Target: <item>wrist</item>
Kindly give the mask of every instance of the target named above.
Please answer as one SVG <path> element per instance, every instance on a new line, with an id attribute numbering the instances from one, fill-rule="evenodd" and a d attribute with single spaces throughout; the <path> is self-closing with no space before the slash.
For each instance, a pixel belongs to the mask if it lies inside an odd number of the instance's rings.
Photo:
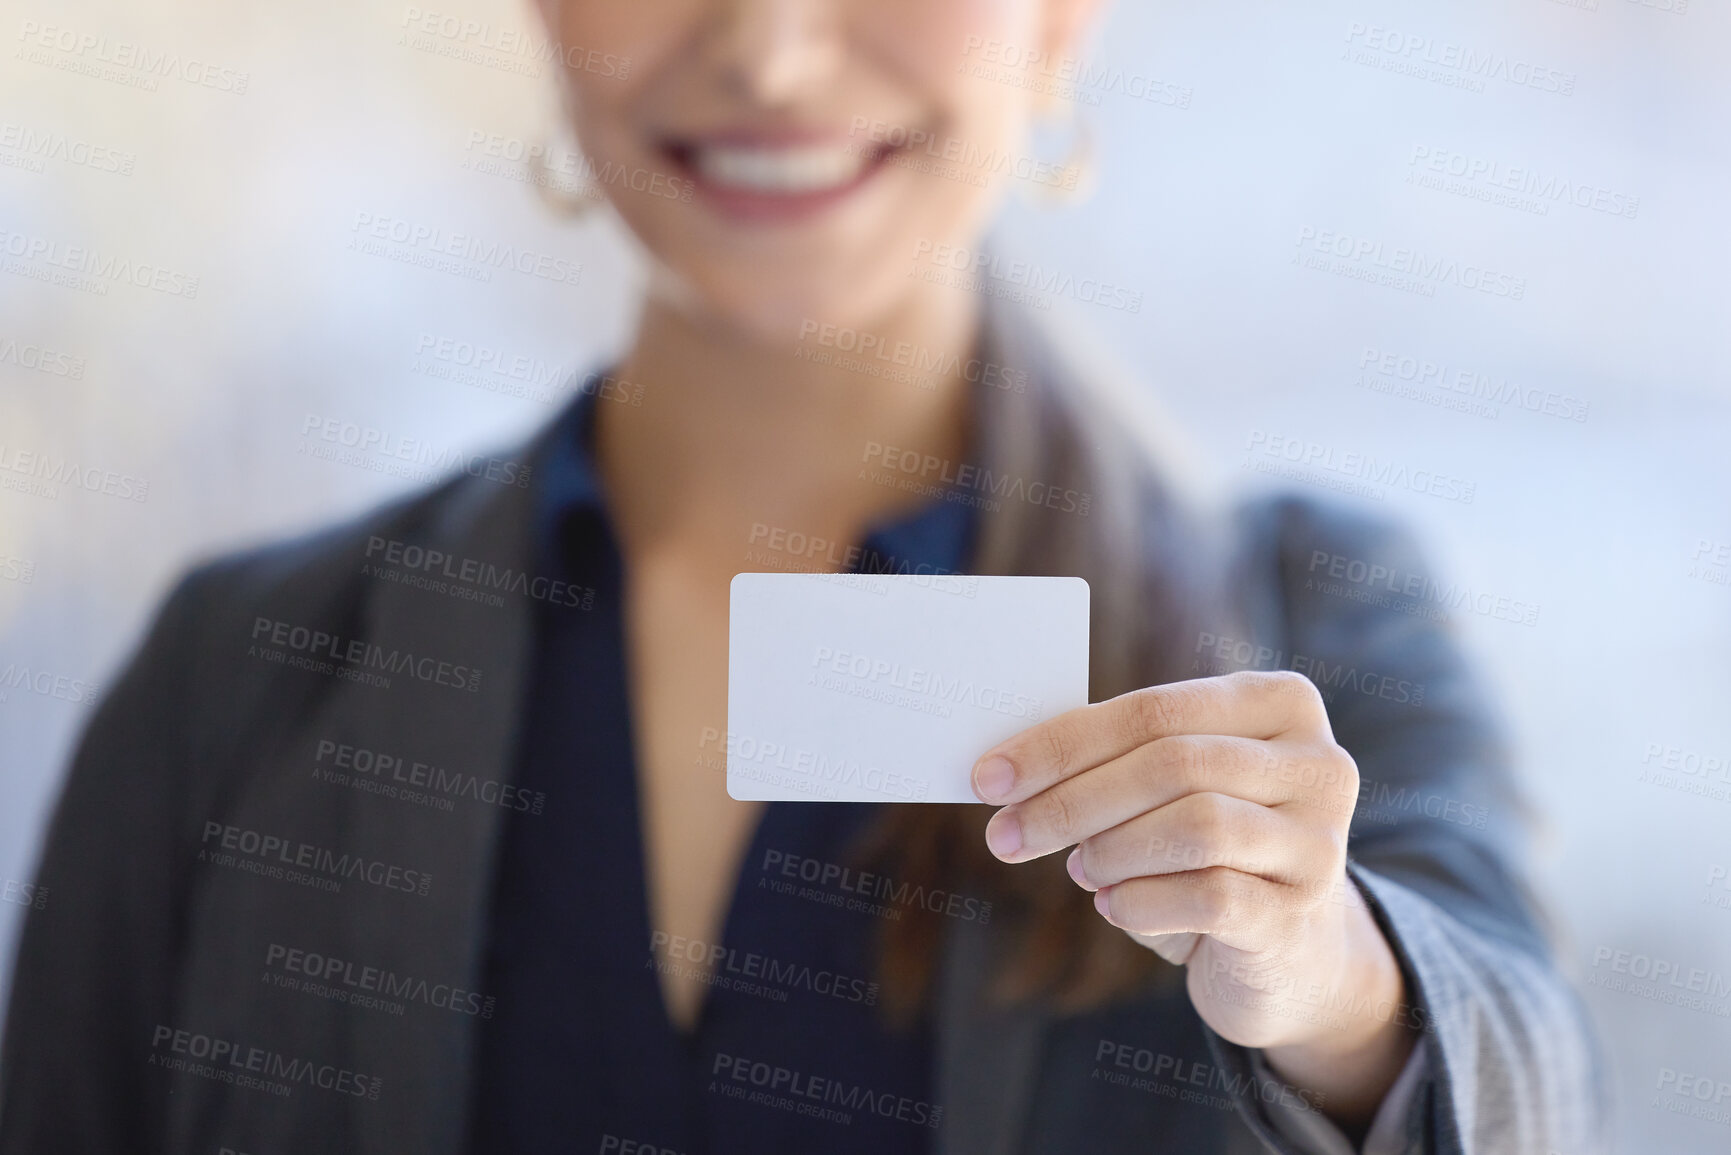
<path id="1" fill-rule="evenodd" d="M 1325 1113 L 1350 1130 L 1367 1125 L 1405 1064 L 1418 1038 L 1417 1017 L 1406 1007 L 1407 987 L 1396 956 L 1355 889 L 1347 884 L 1355 901 L 1348 907 L 1343 935 L 1345 965 L 1330 968 L 1333 978 L 1328 984 L 1330 1014 L 1321 1017 L 1317 1029 L 1289 1042 L 1263 1048 L 1267 1063 L 1286 1080 L 1320 1095 Z"/>

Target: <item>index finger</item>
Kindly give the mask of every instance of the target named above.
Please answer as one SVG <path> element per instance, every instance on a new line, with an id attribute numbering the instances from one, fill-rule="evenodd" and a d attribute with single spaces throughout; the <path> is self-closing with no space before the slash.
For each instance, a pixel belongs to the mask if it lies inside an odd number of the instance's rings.
<path id="1" fill-rule="evenodd" d="M 1317 689 L 1303 674 L 1283 671 L 1247 671 L 1144 688 L 1102 702 L 1080 707 L 1028 728 L 988 751 L 974 766 L 971 780 L 977 797 L 999 806 L 1022 801 L 1069 777 L 1119 757 L 1148 742 L 1181 734 L 1208 734 L 1255 739 L 1277 738 L 1318 715 L 1326 717 Z"/>

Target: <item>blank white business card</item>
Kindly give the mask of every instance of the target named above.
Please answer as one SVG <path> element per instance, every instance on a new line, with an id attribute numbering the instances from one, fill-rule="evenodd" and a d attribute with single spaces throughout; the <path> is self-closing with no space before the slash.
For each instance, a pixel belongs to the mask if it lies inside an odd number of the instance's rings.
<path id="1" fill-rule="evenodd" d="M 970 786 L 971 767 L 988 749 L 1031 725 L 1088 702 L 1089 587 L 1076 577 L 743 573 L 731 581 L 726 766 L 728 793 L 736 799 L 778 801 L 978 802 Z"/>

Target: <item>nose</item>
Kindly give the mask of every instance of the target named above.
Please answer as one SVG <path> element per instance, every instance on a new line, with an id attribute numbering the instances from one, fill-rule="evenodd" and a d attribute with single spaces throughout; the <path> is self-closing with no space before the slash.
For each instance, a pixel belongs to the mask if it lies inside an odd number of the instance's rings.
<path id="1" fill-rule="evenodd" d="M 757 103 L 783 104 L 820 88 L 835 73 L 842 51 L 840 0 L 722 0 L 720 18 L 710 42 L 711 62 L 720 68 L 729 84 Z"/>

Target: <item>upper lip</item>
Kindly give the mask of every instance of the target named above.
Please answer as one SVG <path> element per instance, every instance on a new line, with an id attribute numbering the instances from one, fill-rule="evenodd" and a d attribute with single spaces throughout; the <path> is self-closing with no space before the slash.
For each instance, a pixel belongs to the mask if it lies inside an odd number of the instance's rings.
<path id="1" fill-rule="evenodd" d="M 769 149 L 844 144 L 862 139 L 862 134 L 852 131 L 850 127 L 788 124 L 726 126 L 709 129 L 663 133 L 664 147 L 683 149 L 712 146 Z"/>

